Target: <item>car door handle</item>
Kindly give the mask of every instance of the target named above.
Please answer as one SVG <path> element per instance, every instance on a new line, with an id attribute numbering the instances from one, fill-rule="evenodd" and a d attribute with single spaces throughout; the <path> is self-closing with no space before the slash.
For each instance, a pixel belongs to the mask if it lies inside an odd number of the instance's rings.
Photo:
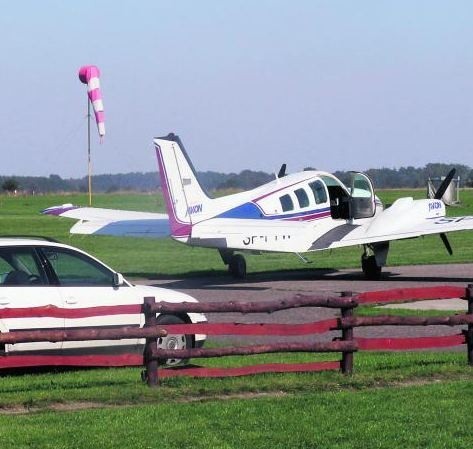
<path id="1" fill-rule="evenodd" d="M 6 297 L 0 297 L 0 305 L 6 305 L 10 304 L 10 299 Z"/>
<path id="2" fill-rule="evenodd" d="M 78 300 L 74 297 L 70 297 L 66 298 L 65 302 L 67 303 L 65 304 L 77 304 Z"/>

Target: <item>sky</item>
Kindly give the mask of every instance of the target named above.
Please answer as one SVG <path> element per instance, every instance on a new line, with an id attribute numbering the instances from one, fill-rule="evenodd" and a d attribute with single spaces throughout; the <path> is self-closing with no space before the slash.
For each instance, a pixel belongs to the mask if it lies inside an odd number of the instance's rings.
<path id="1" fill-rule="evenodd" d="M 237 172 L 248 169 L 276 172 L 284 161 L 290 173 L 309 166 L 328 171 L 409 166 L 421 167 L 429 162 L 460 163 L 473 166 L 473 5 L 472 1 L 338 0 L 228 0 L 54 1 L 0 0 L 0 37 L 2 104 L 0 111 L 0 175 L 81 177 L 87 175 L 87 94 L 77 75 L 80 65 L 94 64 L 100 67 L 107 133 L 101 145 L 93 123 L 92 160 L 94 174 L 156 171 L 157 166 L 151 139 L 173 132 L 180 136 L 197 171 Z"/>

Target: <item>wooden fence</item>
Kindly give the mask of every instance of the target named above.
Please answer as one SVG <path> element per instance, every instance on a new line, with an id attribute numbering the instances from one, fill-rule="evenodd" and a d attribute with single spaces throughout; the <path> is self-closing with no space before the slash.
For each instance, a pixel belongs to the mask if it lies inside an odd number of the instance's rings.
<path id="1" fill-rule="evenodd" d="M 145 338 L 146 342 L 142 362 L 145 366 L 148 385 L 157 386 L 160 377 L 179 376 L 210 377 L 224 377 L 269 372 L 303 372 L 327 370 L 340 370 L 347 375 L 353 371 L 354 353 L 360 350 L 400 350 L 448 347 L 467 344 L 468 362 L 473 366 L 473 284 L 465 288 L 447 286 L 439 287 L 400 289 L 354 294 L 345 291 L 341 297 L 313 296 L 297 295 L 291 299 L 254 302 L 177 303 L 156 302 L 154 297 L 145 297 L 143 305 L 96 307 L 66 311 L 79 318 L 124 313 L 145 313 L 145 324 L 143 328 L 125 326 L 111 329 L 97 328 L 78 329 L 14 331 L 0 334 L 0 344 L 9 344 L 45 341 L 57 342 L 62 341 L 111 340 L 134 338 Z M 339 318 L 296 324 L 259 323 L 255 324 L 220 323 L 175 324 L 157 325 L 156 314 L 211 313 L 240 313 L 244 314 L 271 313 L 289 309 L 319 307 L 339 309 Z M 341 353 L 341 360 L 307 363 L 274 363 L 234 368 L 208 368 L 191 366 L 179 369 L 158 369 L 158 360 L 172 358 L 204 358 L 276 352 L 320 352 Z M 294 342 L 285 342 L 234 347 L 171 350 L 158 348 L 157 339 L 170 334 L 186 334 L 268 336 L 296 336 L 324 334 L 337 330 L 337 336 L 330 341 Z M 407 316 L 401 317 L 393 316 L 357 317 L 354 312 L 359 304 L 379 304 L 450 298 L 462 298 L 468 301 L 468 313 L 449 316 L 423 317 Z M 460 333 L 438 336 L 399 338 L 360 338 L 355 336 L 355 328 L 371 326 L 439 326 L 467 325 L 467 329 Z M 0 318 L 12 318 L 62 316 L 65 309 L 47 306 L 34 308 L 14 309 L 0 309 Z M 8 366 L 0 361 L 0 367 Z"/>
<path id="2" fill-rule="evenodd" d="M 399 289 L 361 293 L 355 295 L 350 292 L 343 292 L 342 297 L 298 296 L 288 300 L 246 303 L 240 302 L 190 303 L 154 303 L 154 298 L 146 298 L 145 312 L 152 318 L 157 313 L 180 313 L 187 312 L 210 313 L 272 313 L 276 311 L 299 307 L 327 307 L 340 309 L 340 318 L 300 324 L 251 324 L 215 323 L 162 326 L 168 333 L 220 335 L 277 335 L 282 336 L 316 334 L 337 330 L 342 333 L 331 342 L 295 343 L 279 343 L 241 347 L 208 349 L 174 350 L 157 349 L 151 341 L 145 352 L 145 361 L 148 385 L 153 386 L 158 385 L 158 378 L 170 376 L 219 377 L 242 375 L 264 372 L 289 372 L 302 371 L 339 370 L 346 374 L 353 373 L 354 353 L 360 350 L 407 350 L 451 347 L 467 343 L 469 365 L 473 365 L 473 285 L 464 288 L 447 286 Z M 216 357 L 277 352 L 295 352 L 341 352 L 343 357 L 338 361 L 291 364 L 276 364 L 249 366 L 229 369 L 192 367 L 178 370 L 158 370 L 155 360 L 175 357 L 182 358 Z M 468 313 L 449 316 L 428 317 L 406 316 L 401 317 L 395 316 L 356 317 L 354 312 L 357 306 L 363 304 L 383 304 L 415 301 L 462 298 L 468 302 Z M 468 325 L 468 329 L 460 333 L 440 336 L 397 338 L 386 337 L 380 338 L 363 338 L 355 337 L 354 329 L 358 327 L 377 326 L 440 326 Z"/>

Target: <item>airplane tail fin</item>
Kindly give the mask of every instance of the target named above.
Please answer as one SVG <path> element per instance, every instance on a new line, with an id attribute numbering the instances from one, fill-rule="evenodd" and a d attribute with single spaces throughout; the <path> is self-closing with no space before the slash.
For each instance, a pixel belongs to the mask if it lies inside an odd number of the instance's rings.
<path id="1" fill-rule="evenodd" d="M 185 242 L 190 238 L 193 224 L 204 211 L 205 205 L 211 200 L 198 181 L 195 170 L 178 136 L 171 134 L 167 136 L 154 139 L 163 194 L 167 209 L 172 237 Z"/>

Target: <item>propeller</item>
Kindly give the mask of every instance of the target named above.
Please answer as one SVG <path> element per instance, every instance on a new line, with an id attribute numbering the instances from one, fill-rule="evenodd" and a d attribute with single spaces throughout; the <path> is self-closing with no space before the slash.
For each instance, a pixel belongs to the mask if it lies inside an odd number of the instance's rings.
<path id="1" fill-rule="evenodd" d="M 434 198 L 435 199 L 441 200 L 452 180 L 455 175 L 456 171 L 455 169 L 451 169 L 435 193 Z M 449 254 L 452 255 L 453 253 L 451 246 L 445 233 L 440 233 L 440 237 Z"/>
<path id="2" fill-rule="evenodd" d="M 456 171 L 453 167 L 449 172 L 435 193 L 434 198 L 435 199 L 442 199 L 442 198 L 450 184 L 454 176 L 455 176 Z"/>
<path id="3" fill-rule="evenodd" d="M 449 255 L 452 255 L 453 253 L 451 246 L 445 233 L 440 233 L 440 237 L 446 248 Z"/>

